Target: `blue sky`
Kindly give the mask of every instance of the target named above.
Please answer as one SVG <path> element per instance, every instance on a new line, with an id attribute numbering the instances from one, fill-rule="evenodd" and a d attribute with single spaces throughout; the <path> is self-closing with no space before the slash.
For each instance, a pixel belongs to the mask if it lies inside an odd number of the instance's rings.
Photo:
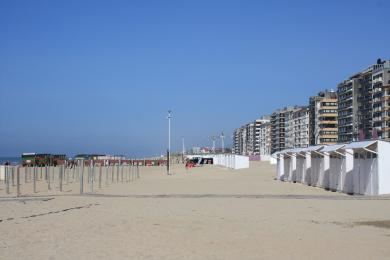
<path id="1" fill-rule="evenodd" d="M 185 136 L 186 146 L 210 145 L 209 137 L 224 130 L 229 138 L 234 128 L 286 105 L 306 105 L 309 97 L 326 88 L 336 88 L 337 83 L 353 73 L 370 65 L 378 58 L 390 59 L 388 11 L 390 7 L 390 1 L 293 1 L 220 1 L 37 1 L 0 0 L 0 155 L 16 155 L 30 151 L 74 154 L 95 152 L 139 156 L 160 155 L 167 148 L 167 109 L 173 109 L 172 134 L 172 148 L 181 150 L 181 136 Z"/>

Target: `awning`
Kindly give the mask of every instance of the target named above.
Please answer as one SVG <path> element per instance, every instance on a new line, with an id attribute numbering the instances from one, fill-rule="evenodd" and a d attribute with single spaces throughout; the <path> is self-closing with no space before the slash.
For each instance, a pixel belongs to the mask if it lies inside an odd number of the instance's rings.
<path id="1" fill-rule="evenodd" d="M 303 150 L 307 148 L 295 148 L 290 150 L 287 152 L 292 153 L 299 153 L 303 151 Z"/>
<path id="2" fill-rule="evenodd" d="M 326 146 L 320 151 L 322 152 L 334 152 L 344 147 L 346 145 L 344 144 L 335 144 L 337 145 L 332 145 Z"/>
<path id="3" fill-rule="evenodd" d="M 368 147 L 378 142 L 377 140 L 373 141 L 369 141 L 353 142 L 351 143 L 346 145 L 344 148 L 345 149 L 363 149 Z"/>
<path id="4" fill-rule="evenodd" d="M 311 152 L 318 151 L 324 148 L 326 146 L 322 145 L 319 145 L 315 146 L 310 146 L 306 148 L 303 148 L 301 152 Z"/>

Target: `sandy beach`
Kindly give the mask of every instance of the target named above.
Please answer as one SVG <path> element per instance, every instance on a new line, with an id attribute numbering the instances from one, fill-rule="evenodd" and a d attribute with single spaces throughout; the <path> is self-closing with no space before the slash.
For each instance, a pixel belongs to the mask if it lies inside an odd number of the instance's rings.
<path id="1" fill-rule="evenodd" d="M 216 166 L 207 166 L 187 170 L 181 165 L 174 165 L 171 176 L 166 176 L 164 167 L 140 167 L 140 177 L 137 181 L 110 185 L 94 192 L 82 195 L 77 194 L 77 185 L 62 192 L 48 191 L 20 198 L 5 196 L 3 190 L 0 200 L 1 259 L 390 259 L 390 197 L 355 197 L 298 184 L 275 181 L 275 167 L 268 164 L 255 162 L 250 168 L 236 171 Z"/>

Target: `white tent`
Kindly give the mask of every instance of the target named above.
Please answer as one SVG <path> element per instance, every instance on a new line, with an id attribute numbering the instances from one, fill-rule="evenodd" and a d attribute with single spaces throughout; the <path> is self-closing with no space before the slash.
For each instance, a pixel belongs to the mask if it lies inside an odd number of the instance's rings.
<path id="1" fill-rule="evenodd" d="M 370 195 L 390 194 L 390 143 L 382 141 L 365 141 L 361 142 L 356 142 L 346 145 L 344 149 L 352 149 L 354 158 L 353 161 L 353 169 L 352 188 L 353 194 Z"/>

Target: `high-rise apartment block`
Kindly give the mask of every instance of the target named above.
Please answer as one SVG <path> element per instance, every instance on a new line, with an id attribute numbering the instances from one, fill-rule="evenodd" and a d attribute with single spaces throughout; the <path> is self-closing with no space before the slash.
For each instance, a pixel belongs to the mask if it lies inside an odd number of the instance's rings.
<path id="1" fill-rule="evenodd" d="M 386 111 L 387 103 L 386 90 L 389 84 L 388 80 L 389 76 L 389 65 L 390 61 L 382 61 L 378 58 L 377 63 L 341 82 L 338 86 L 338 141 L 342 143 L 375 138 L 386 139 L 388 119 Z"/>
<path id="2" fill-rule="evenodd" d="M 295 106 L 282 109 L 275 111 L 271 116 L 271 153 L 277 152 L 288 148 L 307 147 L 309 143 L 309 133 L 308 135 L 309 117 L 308 108 Z"/>
<path id="3" fill-rule="evenodd" d="M 373 131 L 373 138 L 383 139 L 390 142 L 390 60 L 383 62 L 378 60 L 377 64 L 373 66 L 372 77 L 372 109 L 373 113 L 372 117 Z"/>
<path id="4" fill-rule="evenodd" d="M 316 96 L 309 97 L 309 107 L 301 106 L 290 107 L 277 110 L 267 119 L 263 118 L 250 123 L 234 131 L 233 147 L 236 154 L 250 155 L 255 154 L 270 154 L 287 149 L 305 147 L 312 145 L 330 145 L 338 143 L 348 143 L 354 141 L 372 139 L 381 139 L 390 142 L 390 60 L 384 61 L 378 59 L 376 63 L 342 81 L 337 87 L 337 91 L 327 90 L 321 92 Z"/>
<path id="5" fill-rule="evenodd" d="M 266 121 L 268 122 L 265 122 L 260 125 L 259 132 L 259 154 L 262 155 L 270 155 L 271 153 L 271 124 L 269 120 Z"/>
<path id="6" fill-rule="evenodd" d="M 263 126 L 263 124 L 269 124 L 269 118 L 265 117 L 261 117 L 263 118 L 258 119 L 243 126 L 235 130 L 233 136 L 233 151 L 235 154 L 250 155 L 257 155 L 261 154 L 260 151 L 260 143 L 262 146 L 263 152 L 267 150 L 263 147 L 271 146 L 268 144 L 269 136 L 267 136 L 266 131 Z"/>
<path id="7" fill-rule="evenodd" d="M 286 128 L 285 137 L 286 135 L 285 142 L 285 148 L 288 149 L 292 148 L 309 147 L 309 112 L 308 107 L 296 107 L 290 111 L 286 115 L 286 123 L 285 121 Z"/>
<path id="8" fill-rule="evenodd" d="M 324 90 L 326 91 L 321 92 L 316 96 L 312 96 L 309 100 L 309 115 L 310 119 L 309 130 L 309 141 L 310 145 L 318 145 L 323 144 L 328 145 L 337 143 L 338 139 L 338 130 L 337 111 L 338 107 L 337 100 L 337 93 L 334 91 Z"/>

